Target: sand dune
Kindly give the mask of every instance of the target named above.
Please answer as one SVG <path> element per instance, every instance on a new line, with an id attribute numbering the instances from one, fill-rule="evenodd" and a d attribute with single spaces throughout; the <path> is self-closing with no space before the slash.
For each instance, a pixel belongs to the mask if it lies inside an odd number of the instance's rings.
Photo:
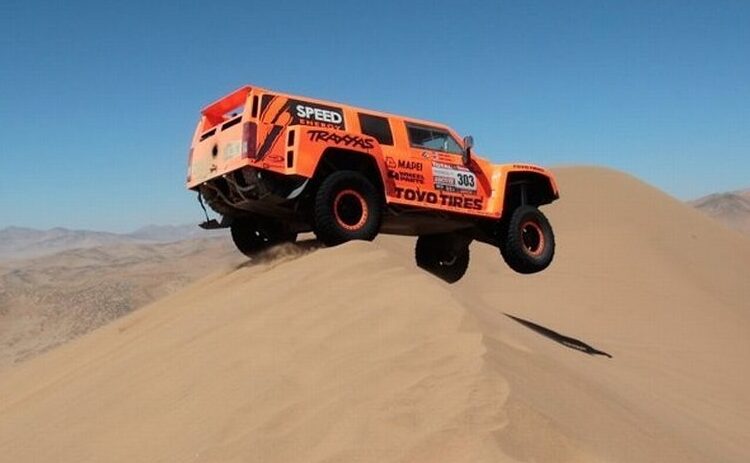
<path id="1" fill-rule="evenodd" d="M 546 272 L 532 276 L 515 275 L 504 266 L 496 249 L 474 243 L 469 273 L 453 286 L 416 269 L 412 261 L 413 240 L 386 236 L 373 243 L 351 243 L 331 250 L 310 245 L 281 247 L 234 270 L 208 278 L 68 344 L 7 370 L 0 377 L 0 461 L 107 461 L 306 462 L 397 461 L 420 462 L 745 462 L 750 460 L 750 338 L 750 242 L 689 207 L 632 178 L 616 172 L 592 168 L 559 169 L 563 199 L 546 210 L 557 232 L 558 258 Z"/>

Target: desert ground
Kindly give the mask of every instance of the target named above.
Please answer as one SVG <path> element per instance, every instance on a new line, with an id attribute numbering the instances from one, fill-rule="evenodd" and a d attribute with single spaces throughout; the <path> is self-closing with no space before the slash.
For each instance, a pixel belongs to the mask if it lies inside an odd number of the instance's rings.
<path id="1" fill-rule="evenodd" d="M 310 241 L 273 248 L 257 258 L 215 268 L 206 277 L 72 341 L 0 371 L 0 461 L 112 462 L 153 461 L 237 462 L 727 462 L 750 462 L 750 239 L 652 187 L 622 173 L 596 167 L 557 168 L 562 200 L 544 208 L 557 234 L 557 259 L 547 271 L 531 276 L 516 275 L 504 265 L 496 249 L 474 242 L 469 272 L 452 286 L 416 268 L 413 262 L 413 238 L 383 236 L 372 243 L 356 242 L 325 250 Z M 176 274 L 207 262 L 187 255 L 173 263 Z"/>
<path id="2" fill-rule="evenodd" d="M 217 270 L 239 265 L 244 261 L 227 238 L 186 239 L 168 243 L 141 243 L 128 236 L 106 235 L 108 244 L 101 244 L 88 233 L 54 231 L 40 234 L 25 232 L 20 234 L 27 241 L 40 244 L 42 250 L 55 251 L 50 254 L 31 258 L 20 258 L 29 252 L 36 254 L 30 247 L 16 241 L 21 246 L 6 246 L 8 253 L 14 252 L 12 260 L 0 261 L 0 376 L 5 368 L 28 359 L 90 331 L 153 301 L 157 300 Z M 13 240 L 6 236 L 6 244 Z M 75 246 L 71 250 L 64 246 Z"/>

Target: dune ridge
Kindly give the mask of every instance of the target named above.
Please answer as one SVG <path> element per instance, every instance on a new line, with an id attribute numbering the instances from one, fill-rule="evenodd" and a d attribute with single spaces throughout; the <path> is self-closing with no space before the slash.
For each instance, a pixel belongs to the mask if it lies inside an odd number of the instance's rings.
<path id="1" fill-rule="evenodd" d="M 412 239 L 390 237 L 328 249 L 287 245 L 225 273 L 216 274 L 61 347 L 3 372 L 0 382 L 0 461 L 315 461 L 700 462 L 742 462 L 750 459 L 749 340 L 750 242 L 637 179 L 610 170 L 578 167 L 558 169 L 563 198 L 546 210 L 557 234 L 558 256 L 548 271 L 531 277 L 516 275 L 504 266 L 496 249 L 474 243 L 468 276 L 452 286 L 414 268 Z M 569 348 L 506 316 L 515 316 L 607 352 L 611 358 Z"/>

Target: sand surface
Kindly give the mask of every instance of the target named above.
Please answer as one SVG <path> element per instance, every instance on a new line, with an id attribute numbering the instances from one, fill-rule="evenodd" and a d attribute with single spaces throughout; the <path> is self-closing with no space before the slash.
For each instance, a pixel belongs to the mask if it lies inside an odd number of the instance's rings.
<path id="1" fill-rule="evenodd" d="M 558 169 L 563 199 L 545 210 L 557 232 L 557 259 L 547 271 L 530 277 L 513 274 L 493 248 L 474 243 L 468 276 L 451 286 L 414 267 L 413 239 L 389 237 L 322 250 L 309 245 L 275 248 L 265 257 L 212 276 L 65 345 L 0 373 L 0 461 L 7 462 L 366 462 L 750 462 L 750 240 L 655 189 L 621 173 L 595 168 Z"/>

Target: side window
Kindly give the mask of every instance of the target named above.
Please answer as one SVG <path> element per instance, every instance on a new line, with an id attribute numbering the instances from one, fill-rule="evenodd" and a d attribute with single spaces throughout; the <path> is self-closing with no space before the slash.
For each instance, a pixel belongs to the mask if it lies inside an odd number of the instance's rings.
<path id="1" fill-rule="evenodd" d="M 456 141 L 447 131 L 432 127 L 418 125 L 407 123 L 406 126 L 411 146 L 424 149 L 441 151 L 456 154 L 461 154 L 462 150 L 460 145 Z"/>
<path id="2" fill-rule="evenodd" d="M 359 121 L 362 133 L 376 139 L 380 144 L 387 145 L 393 145 L 393 138 L 390 126 L 388 120 L 385 118 L 377 116 L 358 113 Z"/>

